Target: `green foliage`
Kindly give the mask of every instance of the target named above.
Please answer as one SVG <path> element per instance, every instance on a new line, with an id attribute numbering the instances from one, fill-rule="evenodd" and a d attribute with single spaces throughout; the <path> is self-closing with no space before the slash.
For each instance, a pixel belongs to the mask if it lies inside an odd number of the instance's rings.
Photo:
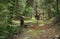
<path id="1" fill-rule="evenodd" d="M 34 11 L 32 7 L 31 6 L 27 8 L 26 8 L 24 12 L 24 16 L 29 17 L 31 17 L 32 16 Z"/>
<path id="2" fill-rule="evenodd" d="M 0 39 L 5 39 L 9 37 L 7 36 L 10 36 L 14 34 L 14 32 L 17 32 L 17 27 L 11 26 L 12 24 L 12 19 L 14 11 L 14 7 L 15 3 L 14 5 L 15 1 L 13 0 L 0 0 Z"/>
<path id="3" fill-rule="evenodd" d="M 0 0 L 0 39 L 4 39 L 8 37 L 9 36 L 10 36 L 19 29 L 16 27 L 10 26 L 12 25 L 12 21 L 14 17 L 19 18 L 20 18 L 21 13 L 22 14 L 26 17 L 30 17 L 25 19 L 33 18 L 31 17 L 35 14 L 34 11 L 35 13 L 34 7 L 36 9 L 34 6 L 33 8 L 34 4 L 33 6 L 34 2 L 33 0 Z M 41 12 L 44 13 L 42 12 L 44 9 L 45 14 L 44 15 L 50 14 L 46 17 L 48 17 L 49 15 L 53 17 L 54 17 L 58 15 L 59 12 L 60 14 L 60 12 L 57 11 L 60 11 L 60 1 L 58 0 L 59 1 L 55 0 L 39 0 L 37 1 L 38 3 L 37 2 L 38 8 L 38 12 L 41 13 Z M 20 28 L 20 31 L 22 31 L 22 28 Z M 60 17 L 60 16 L 58 17 L 59 19 Z M 35 1 L 36 1 L 37 0 L 35 0 Z M 35 3 L 36 5 L 36 2 Z M 57 3 L 57 4 L 56 5 L 56 3 Z M 51 13 L 48 13 L 49 12 Z"/>
<path id="4" fill-rule="evenodd" d="M 10 37 L 11 36 L 15 33 L 13 32 L 17 32 L 18 28 L 19 27 L 15 27 L 4 24 L 2 24 L 4 25 L 0 24 L 0 39 L 4 39 L 9 37 L 8 36 Z"/>
<path id="5" fill-rule="evenodd" d="M 28 8 L 29 6 L 33 6 L 33 4 L 34 0 L 28 0 L 26 1 L 27 3 Z"/>

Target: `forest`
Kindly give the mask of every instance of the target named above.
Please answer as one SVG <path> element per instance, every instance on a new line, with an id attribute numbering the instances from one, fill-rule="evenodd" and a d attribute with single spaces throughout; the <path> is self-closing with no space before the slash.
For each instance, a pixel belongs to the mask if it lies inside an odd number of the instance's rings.
<path id="1" fill-rule="evenodd" d="M 60 39 L 60 0 L 0 0 L 0 39 Z"/>

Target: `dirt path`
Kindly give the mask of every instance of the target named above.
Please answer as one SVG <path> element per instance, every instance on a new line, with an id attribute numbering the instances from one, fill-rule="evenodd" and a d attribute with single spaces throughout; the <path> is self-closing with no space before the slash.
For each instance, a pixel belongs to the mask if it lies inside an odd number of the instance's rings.
<path id="1" fill-rule="evenodd" d="M 52 39 L 57 38 L 55 36 L 57 32 L 56 31 L 60 29 L 59 27 L 55 27 L 45 26 L 33 26 L 29 27 L 27 30 L 23 30 L 25 31 L 21 34 L 18 34 L 13 37 L 13 39 Z"/>

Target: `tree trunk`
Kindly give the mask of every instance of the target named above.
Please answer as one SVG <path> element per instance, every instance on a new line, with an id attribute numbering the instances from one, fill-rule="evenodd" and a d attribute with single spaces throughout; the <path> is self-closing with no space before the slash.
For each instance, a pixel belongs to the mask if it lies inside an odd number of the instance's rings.
<path id="1" fill-rule="evenodd" d="M 59 1 L 58 3 L 59 0 L 56 0 L 57 11 L 58 15 L 59 13 L 60 15 L 58 5 Z"/>
<path id="2" fill-rule="evenodd" d="M 22 15 L 20 18 L 20 23 L 21 21 L 20 26 L 23 27 L 24 25 L 24 19 Z"/>
<path id="3" fill-rule="evenodd" d="M 51 9 L 49 4 L 48 9 L 48 19 L 52 18 L 51 17 Z"/>

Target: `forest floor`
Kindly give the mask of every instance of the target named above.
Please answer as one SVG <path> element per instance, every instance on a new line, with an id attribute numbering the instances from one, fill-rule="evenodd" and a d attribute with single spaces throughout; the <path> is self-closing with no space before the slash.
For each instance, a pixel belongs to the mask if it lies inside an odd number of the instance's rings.
<path id="1" fill-rule="evenodd" d="M 58 37 L 60 33 L 60 26 L 59 25 L 55 25 L 47 24 L 42 26 L 34 25 L 29 26 L 31 27 L 25 28 L 24 27 L 24 32 L 23 30 L 22 34 L 20 34 L 14 35 L 12 39 L 53 39 Z"/>

